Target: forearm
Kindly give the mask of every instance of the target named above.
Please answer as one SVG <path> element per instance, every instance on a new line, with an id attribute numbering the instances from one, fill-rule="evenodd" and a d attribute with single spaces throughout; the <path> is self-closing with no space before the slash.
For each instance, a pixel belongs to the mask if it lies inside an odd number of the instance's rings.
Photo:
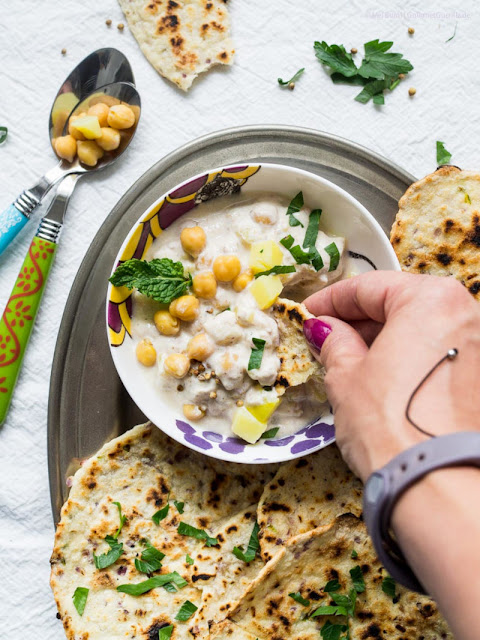
<path id="1" fill-rule="evenodd" d="M 480 470 L 471 468 L 451 468 L 431 473 L 407 491 L 400 499 L 394 510 L 392 524 L 399 543 L 409 562 L 424 586 L 436 601 L 451 627 L 456 640 L 478 640 L 480 636 L 480 618 L 476 604 L 480 599 Z"/>

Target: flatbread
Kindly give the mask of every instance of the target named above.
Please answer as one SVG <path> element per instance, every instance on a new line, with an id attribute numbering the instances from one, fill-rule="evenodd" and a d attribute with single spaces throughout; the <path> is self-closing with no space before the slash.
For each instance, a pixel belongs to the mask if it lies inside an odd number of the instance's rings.
<path id="1" fill-rule="evenodd" d="M 207 573 L 228 583 L 237 575 L 240 596 L 243 570 L 250 572 L 249 567 L 227 551 L 236 544 L 247 543 L 255 517 L 255 506 L 265 485 L 277 470 L 271 466 L 227 464 L 201 455 L 173 441 L 150 423 L 137 427 L 108 443 L 75 473 L 69 497 L 62 510 L 61 521 L 57 529 L 52 560 L 51 584 L 67 637 L 71 640 L 91 636 L 99 640 L 125 637 L 158 638 L 158 629 L 168 624 L 175 624 L 175 638 L 193 638 L 188 629 L 195 624 L 193 617 L 188 622 L 175 622 L 174 618 L 183 603 L 189 600 L 202 610 L 202 592 L 208 582 L 197 577 Z M 176 593 L 169 593 L 159 587 L 139 597 L 117 592 L 116 586 L 141 582 L 148 577 L 136 570 L 134 562 L 146 547 L 146 540 L 165 554 L 160 573 L 178 572 L 189 584 Z M 118 539 L 123 545 L 123 554 L 114 564 L 103 570 L 96 570 L 92 553 L 99 555 L 110 550 L 103 538 L 114 533 L 119 525 L 119 514 L 114 502 L 119 502 L 128 519 Z M 217 547 L 207 548 L 204 541 L 178 534 L 177 528 L 180 521 L 205 530 L 213 537 L 216 530 L 223 534 Z M 90 589 L 83 617 L 79 617 L 71 598 L 78 586 Z M 152 520 L 152 515 L 166 504 L 169 495 L 170 505 L 168 516 L 157 525 Z M 184 502 L 183 515 L 174 505 L 173 500 Z M 225 526 L 229 519 L 236 527 L 228 532 Z M 195 560 L 193 565 L 186 563 L 187 554 Z M 208 619 L 215 619 L 210 610 Z"/>
<path id="2" fill-rule="evenodd" d="M 287 540 L 292 537 L 323 525 L 329 524 L 338 516 L 344 513 L 352 513 L 359 517 L 362 511 L 362 485 L 345 464 L 336 445 L 332 444 L 306 457 L 283 464 L 271 482 L 267 484 L 258 505 L 257 516 L 260 527 L 259 537 L 262 557 L 266 561 L 273 557 Z"/>
<path id="3" fill-rule="evenodd" d="M 391 233 L 391 242 L 403 270 L 412 272 L 454 277 L 464 284 L 476 298 L 480 300 L 480 174 L 472 171 L 464 171 L 452 166 L 445 166 L 410 186 L 399 202 L 399 209 Z"/>
<path id="4" fill-rule="evenodd" d="M 234 49 L 230 34 L 230 21 L 225 0 L 118 0 L 129 26 L 143 53 L 156 70 L 183 90 L 188 91 L 197 76 L 218 64 L 232 65 Z"/>
<path id="5" fill-rule="evenodd" d="M 248 632 L 229 620 L 211 626 L 209 640 L 264 640 Z"/>
<path id="6" fill-rule="evenodd" d="M 277 351 L 281 364 L 275 386 L 280 396 L 288 388 L 306 383 L 311 377 L 316 377 L 318 385 L 323 386 L 324 370 L 311 354 L 305 339 L 302 328 L 305 320 L 313 317 L 303 304 L 279 297 L 271 310 L 279 328 L 280 342 Z"/>
<path id="7" fill-rule="evenodd" d="M 382 579 L 386 575 L 378 562 L 364 523 L 353 515 L 342 515 L 330 525 L 313 530 L 289 540 L 277 555 L 268 563 L 230 615 L 231 619 L 242 628 L 259 637 L 298 640 L 318 640 L 320 630 L 328 619 L 333 624 L 348 624 L 352 640 L 364 640 L 368 638 L 387 638 L 391 640 L 404 640 L 408 638 L 423 638 L 427 640 L 454 639 L 448 627 L 439 614 L 435 604 L 427 598 L 406 592 L 403 588 L 397 587 L 398 602 L 394 603 L 381 589 Z M 339 594 L 348 594 L 353 585 L 349 571 L 360 565 L 366 585 L 365 593 L 357 595 L 354 617 L 348 619 L 344 616 L 320 616 L 313 618 L 306 616 L 318 606 L 334 604 L 323 588 L 329 580 L 337 579 L 340 585 Z M 308 607 L 294 601 L 288 594 L 298 592 L 311 603 Z M 354 548 L 359 557 L 353 561 L 350 555 Z"/>

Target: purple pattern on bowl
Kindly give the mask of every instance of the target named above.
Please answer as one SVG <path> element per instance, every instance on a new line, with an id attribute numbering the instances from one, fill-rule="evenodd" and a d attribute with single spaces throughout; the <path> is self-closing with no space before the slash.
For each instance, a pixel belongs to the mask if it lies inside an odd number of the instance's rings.
<path id="1" fill-rule="evenodd" d="M 213 446 L 212 444 L 200 436 L 190 434 L 186 434 L 184 437 L 185 441 L 203 450 L 210 450 Z"/>
<path id="2" fill-rule="evenodd" d="M 223 436 L 219 433 L 217 432 L 206 431 L 202 432 L 202 434 L 205 439 L 212 442 L 218 443 L 223 442 Z"/>
<path id="3" fill-rule="evenodd" d="M 176 425 L 179 430 L 185 434 L 195 434 L 195 429 L 189 424 L 181 420 L 176 420 Z"/>
<path id="4" fill-rule="evenodd" d="M 291 447 L 291 452 L 294 454 L 304 452 L 314 448 L 323 444 L 324 440 L 303 440 L 298 442 Z"/>
<path id="5" fill-rule="evenodd" d="M 180 198 L 190 195 L 195 192 L 199 190 L 205 183 L 208 178 L 208 173 L 195 179 L 185 184 L 174 191 L 169 193 L 169 198 L 173 199 Z"/>
<path id="6" fill-rule="evenodd" d="M 293 434 L 292 436 L 288 436 L 284 438 L 278 439 L 269 439 L 265 440 L 265 444 L 268 446 L 273 447 L 279 447 L 286 446 L 289 444 L 294 440 L 295 436 Z"/>
<path id="7" fill-rule="evenodd" d="M 235 454 L 243 452 L 247 445 L 240 439 L 236 438 L 227 437 L 224 442 L 219 445 L 219 448 L 225 452 Z"/>
<path id="8" fill-rule="evenodd" d="M 165 201 L 159 212 L 159 221 L 161 229 L 166 229 L 181 216 L 187 213 L 197 206 L 193 199 L 183 203 L 172 203 L 172 202 Z"/>

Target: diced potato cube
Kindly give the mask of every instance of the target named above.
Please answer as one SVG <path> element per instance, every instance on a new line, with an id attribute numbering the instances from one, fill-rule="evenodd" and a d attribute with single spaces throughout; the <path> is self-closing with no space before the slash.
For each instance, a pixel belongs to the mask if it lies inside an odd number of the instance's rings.
<path id="1" fill-rule="evenodd" d="M 249 264 L 254 273 L 257 273 L 268 270 L 277 265 L 281 265 L 283 261 L 283 253 L 278 243 L 272 240 L 252 243 L 250 254 Z"/>
<path id="2" fill-rule="evenodd" d="M 256 301 L 260 309 L 264 310 L 270 307 L 275 301 L 280 294 L 283 288 L 283 285 L 281 279 L 278 275 L 270 275 L 268 276 L 261 276 L 258 278 L 251 284 L 249 289 Z"/>
<path id="3" fill-rule="evenodd" d="M 232 432 L 244 440 L 252 444 L 258 441 L 266 428 L 266 423 L 259 421 L 243 406 L 236 409 L 233 419 L 232 428 Z"/>
<path id="4" fill-rule="evenodd" d="M 267 423 L 269 419 L 281 402 L 280 398 L 275 401 L 266 403 L 261 405 L 253 406 L 246 406 L 247 410 L 259 421 L 263 423 Z"/>
<path id="5" fill-rule="evenodd" d="M 85 136 L 85 138 L 91 140 L 99 138 L 102 136 L 102 131 L 100 126 L 99 121 L 97 116 L 90 116 L 86 115 L 75 120 L 73 126 L 74 128 Z"/>

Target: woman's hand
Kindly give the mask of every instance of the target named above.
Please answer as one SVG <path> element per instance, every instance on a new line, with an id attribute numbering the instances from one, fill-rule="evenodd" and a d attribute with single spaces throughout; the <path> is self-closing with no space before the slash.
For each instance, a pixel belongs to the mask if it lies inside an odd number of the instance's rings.
<path id="1" fill-rule="evenodd" d="M 393 272 L 370 272 L 335 284 L 309 297 L 305 302 L 308 310 L 319 318 L 306 321 L 303 329 L 315 356 L 327 368 L 326 388 L 335 416 L 337 442 L 348 464 L 365 481 L 372 472 L 385 464 L 401 451 L 423 440 L 423 436 L 406 420 L 405 412 L 409 398 L 417 385 L 433 366 L 452 348 L 457 348 L 459 353 L 455 360 L 444 362 L 426 382 L 415 397 L 411 409 L 411 418 L 423 428 L 437 435 L 458 431 L 480 429 L 479 393 L 480 387 L 480 306 L 460 283 L 453 279 Z"/>

